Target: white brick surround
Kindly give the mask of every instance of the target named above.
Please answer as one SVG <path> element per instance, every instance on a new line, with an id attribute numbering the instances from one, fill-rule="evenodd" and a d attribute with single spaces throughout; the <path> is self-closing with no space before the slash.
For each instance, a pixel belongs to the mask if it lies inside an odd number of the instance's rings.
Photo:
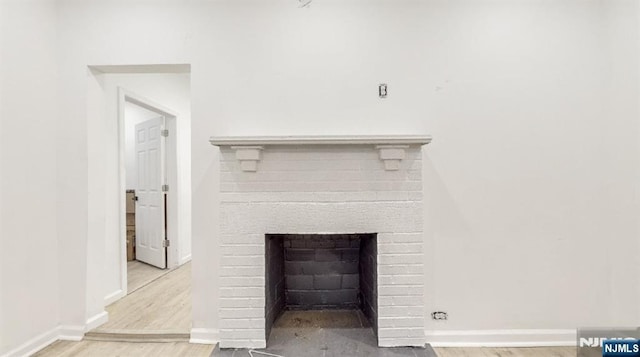
<path id="1" fill-rule="evenodd" d="M 308 140 L 288 141 L 212 139 L 213 144 L 221 147 L 221 221 L 220 340 L 221 348 L 260 348 L 266 346 L 265 325 L 265 234 L 377 233 L 378 249 L 378 346 L 423 346 L 425 342 L 424 330 L 423 223 L 423 202 L 421 167 L 421 145 L 428 143 L 428 138 L 397 141 L 398 137 L 382 138 L 376 137 L 372 140 L 328 142 Z M 260 154 L 255 166 L 240 162 L 236 151 L 243 146 L 260 146 Z M 394 153 L 394 162 L 390 164 L 384 161 L 378 145 L 402 145 L 403 154 Z"/>

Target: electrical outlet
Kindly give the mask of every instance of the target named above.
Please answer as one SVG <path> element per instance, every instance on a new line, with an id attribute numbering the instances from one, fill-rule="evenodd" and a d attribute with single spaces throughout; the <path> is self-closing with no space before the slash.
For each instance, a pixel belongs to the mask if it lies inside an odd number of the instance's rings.
<path id="1" fill-rule="evenodd" d="M 448 318 L 448 314 L 445 312 L 440 311 L 436 311 L 431 314 L 433 320 L 447 320 Z"/>
<path id="2" fill-rule="evenodd" d="M 381 83 L 383 84 L 379 84 L 379 97 L 382 98 L 386 98 L 387 96 L 387 84 Z"/>

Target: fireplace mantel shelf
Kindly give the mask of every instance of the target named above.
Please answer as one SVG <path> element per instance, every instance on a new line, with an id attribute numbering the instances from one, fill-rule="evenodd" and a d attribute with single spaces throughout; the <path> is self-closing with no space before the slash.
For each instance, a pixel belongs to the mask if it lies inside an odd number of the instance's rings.
<path id="1" fill-rule="evenodd" d="M 261 156 L 261 152 L 266 146 L 285 145 L 299 146 L 314 145 L 373 145 L 379 152 L 380 159 L 384 162 L 385 170 L 392 171 L 399 170 L 401 161 L 405 158 L 405 150 L 410 146 L 425 145 L 431 142 L 431 137 L 426 135 L 378 135 L 374 136 L 284 136 L 222 137 L 210 137 L 210 143 L 215 146 L 228 146 L 235 150 L 236 158 L 240 163 L 241 169 L 247 172 L 256 172 Z"/>
<path id="2" fill-rule="evenodd" d="M 431 142 L 431 136 L 425 135 L 355 135 L 353 136 L 221 136 L 223 137 L 214 136 L 210 138 L 210 143 L 215 146 L 255 146 L 278 145 L 425 145 Z"/>

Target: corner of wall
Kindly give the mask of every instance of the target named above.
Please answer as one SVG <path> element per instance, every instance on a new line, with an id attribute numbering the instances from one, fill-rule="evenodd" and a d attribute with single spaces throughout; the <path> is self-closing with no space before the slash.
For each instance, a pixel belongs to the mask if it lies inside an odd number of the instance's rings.
<path id="1" fill-rule="evenodd" d="M 215 344 L 219 343 L 219 329 L 197 328 L 191 328 L 191 335 L 189 343 L 198 344 Z"/>
<path id="2" fill-rule="evenodd" d="M 109 315 L 107 311 L 103 311 L 89 318 L 86 323 L 84 330 L 86 332 L 96 328 L 103 324 L 107 322 L 109 318 Z"/>
<path id="3" fill-rule="evenodd" d="M 127 295 L 125 290 L 119 289 L 115 291 L 106 295 L 104 299 L 104 306 L 107 306 L 124 297 Z"/>
<path id="4" fill-rule="evenodd" d="M 193 255 L 189 254 L 180 259 L 179 264 L 180 265 L 182 265 L 192 260 L 192 256 Z"/>
<path id="5" fill-rule="evenodd" d="M 75 341 L 81 341 L 84 337 L 85 332 L 95 328 L 107 322 L 108 320 L 108 312 L 104 311 L 86 320 L 86 325 L 61 325 L 47 331 L 29 340 L 17 347 L 0 356 L 1 357 L 7 357 L 30 356 L 58 340 Z"/>
<path id="6" fill-rule="evenodd" d="M 58 340 L 59 336 L 59 331 L 58 326 L 37 336 L 27 341 L 21 345 L 5 353 L 0 357 L 11 357 L 26 356 L 30 356 L 35 353 L 44 348 L 50 344 Z"/>
<path id="7" fill-rule="evenodd" d="M 60 340 L 71 341 L 80 341 L 83 339 L 85 331 L 85 326 L 67 325 L 63 325 L 58 327 L 58 338 L 56 338 Z"/>

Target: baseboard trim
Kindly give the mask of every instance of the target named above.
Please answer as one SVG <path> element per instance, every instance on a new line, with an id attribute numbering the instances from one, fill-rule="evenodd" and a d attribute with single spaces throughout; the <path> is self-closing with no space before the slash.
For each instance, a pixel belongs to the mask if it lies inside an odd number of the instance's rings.
<path id="1" fill-rule="evenodd" d="M 13 349 L 2 355 L 2 357 L 23 357 L 30 356 L 54 342 L 58 340 L 59 334 L 59 329 L 56 327 L 35 337 L 31 339 L 19 346 Z"/>
<path id="2" fill-rule="evenodd" d="M 62 325 L 57 328 L 59 332 L 58 337 L 59 340 L 74 341 L 80 341 L 83 339 L 85 331 L 85 326 L 77 325 L 79 326 L 71 325 Z"/>
<path id="3" fill-rule="evenodd" d="M 509 330 L 425 330 L 426 342 L 435 347 L 542 347 L 565 346 L 576 346 L 576 337 L 577 331 L 573 329 L 513 329 Z"/>
<path id="4" fill-rule="evenodd" d="M 219 343 L 219 329 L 196 328 L 192 328 L 191 331 L 190 338 L 189 342 L 197 344 L 215 344 Z"/>
<path id="5" fill-rule="evenodd" d="M 97 314 L 90 318 L 86 321 L 85 329 L 85 333 L 96 328 L 102 325 L 108 321 L 109 315 L 107 311 L 101 311 L 103 312 Z"/>
<path id="6" fill-rule="evenodd" d="M 180 266 L 192 260 L 192 255 L 190 254 L 186 256 L 182 258 L 181 257 L 179 264 Z"/>
<path id="7" fill-rule="evenodd" d="M 103 324 L 108 321 L 108 313 L 104 311 L 88 319 L 85 326 L 77 325 L 61 325 L 54 328 L 31 339 L 10 351 L 0 357 L 30 356 L 58 340 L 76 341 L 80 341 L 84 338 L 85 332 L 93 329 Z"/>
<path id="8" fill-rule="evenodd" d="M 127 294 L 125 290 L 119 289 L 118 290 L 107 295 L 104 299 L 105 306 L 107 306 L 126 296 Z"/>

